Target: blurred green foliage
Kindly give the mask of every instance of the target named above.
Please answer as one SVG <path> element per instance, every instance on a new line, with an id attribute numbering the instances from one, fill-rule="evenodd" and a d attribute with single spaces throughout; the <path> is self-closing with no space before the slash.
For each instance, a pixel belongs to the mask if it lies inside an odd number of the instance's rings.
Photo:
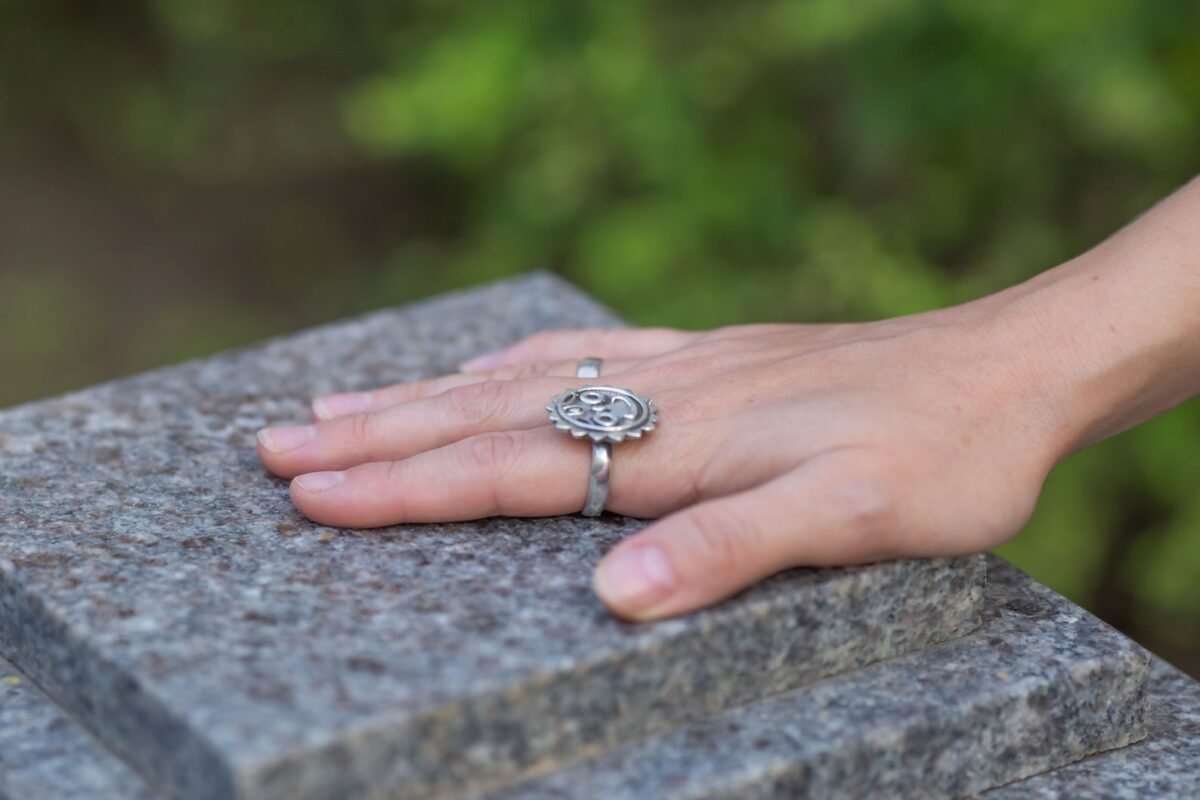
<path id="1" fill-rule="evenodd" d="M 1200 6 L 1188 0 L 1064 0 L 1035 4 L 979 0 L 824 0 L 717 3 L 518 0 L 494 3 L 163 0 L 105 3 L 0 1 L 0 164 L 71 164 L 104 197 L 122 197 L 130 226 L 151 236 L 179 273 L 92 245 L 84 212 L 65 220 L 76 250 L 27 236 L 24 248 L 0 244 L 0 366 L 21 378 L 0 389 L 0 402 L 14 402 L 98 377 L 211 350 L 278 330 L 534 268 L 553 268 L 638 322 L 698 327 L 751 320 L 835 320 L 885 317 L 967 300 L 1023 279 L 1087 249 L 1200 169 Z M 1195 404 L 1071 458 L 1054 473 L 1030 528 L 1001 551 L 1047 582 L 1198 671 L 1200 663 L 1200 410 Z M 205 210 L 191 226 L 169 227 L 197 203 Z M 37 169 L 18 205 L 38 196 Z"/>

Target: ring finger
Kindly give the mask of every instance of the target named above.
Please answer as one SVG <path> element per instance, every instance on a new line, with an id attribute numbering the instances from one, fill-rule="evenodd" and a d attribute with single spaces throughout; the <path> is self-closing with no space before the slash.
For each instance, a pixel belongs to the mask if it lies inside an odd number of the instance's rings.
<path id="1" fill-rule="evenodd" d="M 306 516 L 320 523 L 339 527 L 364 528 L 403 523 L 456 521 L 495 516 L 546 516 L 579 511 L 585 500 L 591 448 L 548 426 L 536 429 L 483 433 L 401 460 L 362 464 L 343 471 L 328 471 L 299 475 L 291 484 L 291 499 Z M 645 440 L 620 444 L 614 466 L 608 510 L 640 517 L 658 516 L 680 506 L 685 500 L 674 488 L 691 483 L 686 464 L 699 465 L 704 459 L 677 459 L 663 449 L 664 443 Z M 676 464 L 665 486 L 663 463 Z"/>

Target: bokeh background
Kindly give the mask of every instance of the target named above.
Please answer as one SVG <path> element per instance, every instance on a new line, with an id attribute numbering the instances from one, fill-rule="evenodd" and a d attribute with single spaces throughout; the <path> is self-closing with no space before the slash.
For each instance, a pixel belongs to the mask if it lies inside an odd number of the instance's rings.
<path id="1" fill-rule="evenodd" d="M 698 328 L 740 321 L 865 319 L 907 313 L 973 298 L 1031 276 L 1086 249 L 1200 170 L 1200 6 L 1190 0 L 1057 0 L 1045 4 L 987 0 L 752 0 L 736 3 L 520 0 L 480 3 L 281 0 L 0 0 L 0 407 L 271 335 L 535 268 L 552 268 L 637 322 Z M 1033 522 L 1002 554 L 1195 674 L 1200 672 L 1200 410 L 1194 402 L 1137 430 L 1073 456 L 1052 476 Z"/>

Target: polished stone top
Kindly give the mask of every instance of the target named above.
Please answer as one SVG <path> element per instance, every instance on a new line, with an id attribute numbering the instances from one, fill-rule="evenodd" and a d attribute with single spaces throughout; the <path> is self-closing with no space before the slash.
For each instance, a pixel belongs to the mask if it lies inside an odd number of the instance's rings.
<path id="1" fill-rule="evenodd" d="M 313 393 L 374 386 L 452 371 L 461 360 L 547 327 L 618 324 L 612 315 L 554 277 L 538 275 L 310 331 L 0 413 L 0 651 L 152 782 L 180 798 L 299 798 L 381 794 L 427 798 L 487 786 L 831 675 L 963 634 L 978 625 L 984 575 L 981 558 L 904 562 L 845 570 L 792 570 L 712 610 L 657 624 L 631 625 L 612 618 L 589 590 L 590 571 L 608 547 L 644 523 L 614 516 L 407 526 L 375 531 L 329 530 L 308 522 L 288 503 L 286 483 L 264 473 L 255 456 L 254 432 L 264 425 L 306 418 Z"/>

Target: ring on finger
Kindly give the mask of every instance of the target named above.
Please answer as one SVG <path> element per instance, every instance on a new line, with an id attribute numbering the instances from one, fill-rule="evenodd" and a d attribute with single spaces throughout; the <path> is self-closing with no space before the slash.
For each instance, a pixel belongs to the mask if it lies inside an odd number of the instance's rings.
<path id="1" fill-rule="evenodd" d="M 593 445 L 587 495 L 582 512 L 582 516 L 595 517 L 602 512 L 607 502 L 612 466 L 612 445 L 628 439 L 637 439 L 655 429 L 659 419 L 656 407 L 650 399 L 623 388 L 593 385 L 569 390 L 554 397 L 546 408 L 555 427 L 579 439 L 588 437 Z M 591 357 L 582 360 L 577 367 L 577 378 L 598 378 L 602 364 L 602 359 Z"/>

